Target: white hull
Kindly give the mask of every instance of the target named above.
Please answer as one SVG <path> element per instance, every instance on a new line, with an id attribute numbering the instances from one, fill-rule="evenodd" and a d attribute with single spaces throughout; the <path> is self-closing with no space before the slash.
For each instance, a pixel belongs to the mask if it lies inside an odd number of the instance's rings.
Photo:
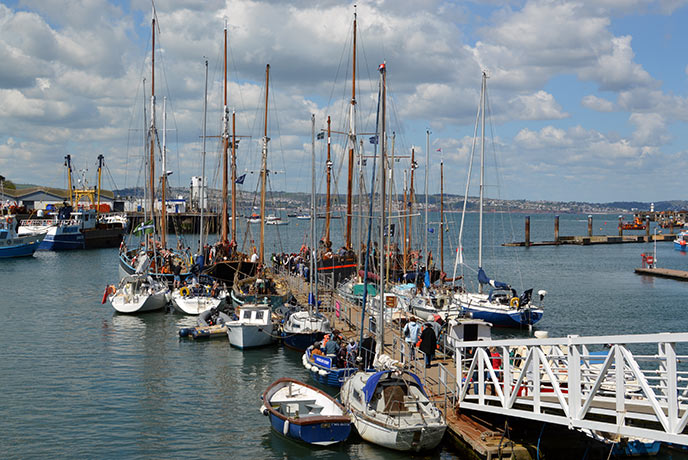
<path id="1" fill-rule="evenodd" d="M 235 321 L 226 323 L 228 337 L 231 345 L 241 349 L 259 347 L 267 345 L 273 342 L 273 328 L 272 324 L 266 325 L 260 325 L 238 324 Z"/>
<path id="2" fill-rule="evenodd" d="M 182 314 L 191 315 L 198 315 L 206 311 L 219 306 L 223 303 L 223 299 L 209 296 L 192 296 L 194 295 L 185 296 L 181 295 L 178 290 L 171 294 L 170 302 L 174 309 Z"/>
<path id="3" fill-rule="evenodd" d="M 115 310 L 122 313 L 132 314 L 158 310 L 164 308 L 168 301 L 166 291 L 162 290 L 151 294 L 145 293 L 136 293 L 128 295 L 122 292 L 118 292 L 109 297 L 109 301 Z"/>
<path id="4" fill-rule="evenodd" d="M 352 410 L 351 412 L 353 424 L 361 437 L 368 442 L 398 451 L 420 451 L 432 449 L 439 445 L 446 429 L 446 425 L 412 427 L 404 429 L 391 429 L 367 418 L 362 414 Z"/>

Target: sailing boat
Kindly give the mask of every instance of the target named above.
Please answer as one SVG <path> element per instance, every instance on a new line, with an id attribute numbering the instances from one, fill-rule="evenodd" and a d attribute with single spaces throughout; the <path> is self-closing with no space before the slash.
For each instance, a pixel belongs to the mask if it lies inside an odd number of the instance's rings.
<path id="1" fill-rule="evenodd" d="M 223 96 L 224 100 L 222 122 L 223 127 L 222 136 L 223 151 L 222 200 L 222 217 L 220 241 L 216 247 L 217 250 L 215 260 L 211 261 L 203 270 L 204 273 L 221 282 L 229 288 L 233 285 L 235 278 L 241 279 L 255 275 L 257 263 L 250 261 L 246 255 L 237 251 L 236 210 L 237 183 L 236 168 L 236 150 L 238 143 L 236 132 L 236 114 L 232 111 L 231 158 L 231 217 L 228 211 L 228 154 L 230 138 L 229 129 L 229 111 L 227 97 L 228 91 L 227 70 L 228 32 L 226 24 L 224 30 L 224 75 Z M 228 237 L 228 219 L 231 220 L 231 242 Z"/>
<path id="2" fill-rule="evenodd" d="M 329 281 L 330 285 L 335 287 L 355 274 L 358 263 L 357 258 L 352 246 L 352 220 L 354 151 L 356 147 L 356 140 L 357 136 L 355 123 L 356 111 L 356 42 L 357 20 L 356 14 L 354 11 L 353 28 L 352 90 L 349 111 L 348 152 L 346 231 L 344 247 L 342 251 L 333 250 L 332 243 L 330 239 L 330 223 L 332 218 L 331 203 L 331 179 L 333 163 L 331 159 L 331 121 L 329 115 L 327 125 L 327 153 L 326 172 L 327 182 L 325 224 L 325 233 L 318 256 L 318 273 L 321 281 Z"/>
<path id="3" fill-rule="evenodd" d="M 232 288 L 231 295 L 233 303 L 237 306 L 258 301 L 260 299 L 267 299 L 267 303 L 274 308 L 283 305 L 293 296 L 285 282 L 280 280 L 276 281 L 266 270 L 264 261 L 265 227 L 265 204 L 266 200 L 268 143 L 270 139 L 267 137 L 269 76 L 270 64 L 266 68 L 265 93 L 264 127 L 263 138 L 261 174 L 260 221 L 260 240 L 259 253 L 257 259 L 258 267 L 255 276 L 246 278 L 240 281 L 236 277 Z"/>
<path id="4" fill-rule="evenodd" d="M 352 422 L 362 438 L 370 442 L 389 448 L 402 451 L 418 451 L 435 448 L 440 442 L 447 427 L 441 413 L 428 398 L 418 376 L 391 363 L 383 353 L 384 335 L 384 308 L 378 308 L 376 351 L 375 364 L 378 370 L 357 372 L 347 379 L 341 387 L 341 401 L 351 414 Z M 379 67 L 381 75 L 380 80 L 382 108 L 380 119 L 381 171 L 380 178 L 381 222 L 385 222 L 385 94 L 385 63 Z M 385 258 L 380 256 L 381 292 L 384 292 Z M 384 229 L 381 229 L 380 240 L 384 242 Z M 369 222 L 369 240 L 371 226 Z M 366 258 L 366 273 L 368 263 Z"/>
<path id="5" fill-rule="evenodd" d="M 542 318 L 543 312 L 541 306 L 537 306 L 532 303 L 532 289 L 525 290 L 522 295 L 518 296 L 516 291 L 506 283 L 494 280 L 489 278 L 483 268 L 482 258 L 483 238 L 483 210 L 485 135 L 486 86 L 487 74 L 483 71 L 480 106 L 481 124 L 481 135 L 479 209 L 479 227 L 478 272 L 479 292 L 475 293 L 468 292 L 463 289 L 454 295 L 453 303 L 461 309 L 462 313 L 491 323 L 495 326 L 512 327 L 532 326 Z M 459 241 L 459 249 L 457 253 L 457 264 L 463 262 L 461 239 L 471 172 L 471 167 L 469 167 Z M 541 304 L 547 291 L 539 291 Z M 492 287 L 488 293 L 483 292 L 484 285 Z"/>
<path id="6" fill-rule="evenodd" d="M 331 333 L 331 327 L 328 319 L 317 311 L 317 263 L 314 249 L 311 249 L 310 258 L 308 308 L 304 310 L 287 312 L 282 329 L 283 342 L 285 346 L 300 351 L 304 351 L 325 335 Z M 315 209 L 315 115 L 312 115 L 312 180 L 310 232 L 311 232 L 312 248 L 316 248 L 315 241 L 316 216 Z"/>

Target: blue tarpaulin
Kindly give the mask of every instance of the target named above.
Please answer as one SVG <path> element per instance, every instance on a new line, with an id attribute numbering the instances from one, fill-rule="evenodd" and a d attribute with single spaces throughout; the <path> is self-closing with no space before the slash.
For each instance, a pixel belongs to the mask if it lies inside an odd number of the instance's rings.
<path id="1" fill-rule="evenodd" d="M 380 371 L 376 373 L 369 377 L 364 386 L 363 390 L 365 397 L 366 404 L 370 403 L 370 401 L 375 392 L 375 390 L 382 376 L 393 371 Z M 405 372 L 403 373 L 413 377 L 424 395 L 425 395 L 424 389 L 419 377 L 414 374 L 410 372 Z"/>

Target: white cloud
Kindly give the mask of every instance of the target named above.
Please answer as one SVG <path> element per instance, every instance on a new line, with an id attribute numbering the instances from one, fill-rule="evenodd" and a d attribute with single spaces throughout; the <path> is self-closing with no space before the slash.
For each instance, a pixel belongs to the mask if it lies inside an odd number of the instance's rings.
<path id="1" fill-rule="evenodd" d="M 519 115 L 518 118 L 524 120 L 541 120 L 560 119 L 569 117 L 569 114 L 562 111 L 562 107 L 557 103 L 552 94 L 541 90 L 532 94 L 516 96 L 511 102 L 514 107 L 514 111 Z"/>
<path id="2" fill-rule="evenodd" d="M 585 96 L 584 96 L 581 102 L 582 106 L 600 112 L 610 112 L 614 110 L 614 103 L 603 98 L 590 94 Z"/>

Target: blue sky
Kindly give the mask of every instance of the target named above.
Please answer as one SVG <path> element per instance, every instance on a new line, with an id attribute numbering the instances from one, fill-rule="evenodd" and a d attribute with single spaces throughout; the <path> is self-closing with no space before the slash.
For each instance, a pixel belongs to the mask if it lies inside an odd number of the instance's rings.
<path id="1" fill-rule="evenodd" d="M 414 147 L 421 167 L 417 190 L 424 189 L 426 129 L 432 130 L 429 171 L 429 192 L 439 193 L 439 159 L 445 160 L 445 191 L 463 194 L 477 108 L 482 69 L 487 71 L 491 119 L 488 189 L 493 196 L 514 199 L 603 202 L 623 200 L 655 201 L 686 198 L 682 173 L 688 158 L 688 136 L 684 127 L 688 119 L 686 36 L 688 1 L 612 0 L 480 2 L 377 0 L 358 2 L 359 52 L 357 130 L 373 131 L 378 64 L 386 60 L 390 105 L 394 110 L 387 127 L 396 132 L 395 153 L 406 156 Z M 238 132 L 253 136 L 241 142 L 239 173 L 259 167 L 265 63 L 271 63 L 269 132 L 271 169 L 283 171 L 270 179 L 273 190 L 310 191 L 310 124 L 310 114 L 316 113 L 317 129 L 324 128 L 327 115 L 332 116 L 334 130 L 347 131 L 353 3 L 328 0 L 282 2 L 273 0 L 156 0 L 161 35 L 157 39 L 157 121 L 161 129 L 161 95 L 168 95 L 170 167 L 174 186 L 187 186 L 191 176 L 200 174 L 204 55 L 209 61 L 208 136 L 220 132 L 222 31 L 226 17 L 230 34 L 230 108 L 237 110 Z M 94 177 L 97 154 L 105 154 L 110 188 L 141 185 L 143 78 L 149 78 L 150 8 L 147 2 L 91 0 L 20 0 L 0 4 L 0 107 L 0 173 L 15 182 L 65 186 L 62 159 L 67 152 Z M 337 190 L 344 193 L 346 136 L 334 136 L 333 147 Z M 219 145 L 216 138 L 208 139 L 206 167 L 211 185 L 218 186 Z M 394 190 L 401 192 L 406 159 L 396 163 Z M 318 171 L 324 171 L 324 141 L 317 147 Z M 243 190 L 255 190 L 256 178 L 248 178 Z M 492 152 L 496 153 L 499 169 L 493 172 Z M 323 178 L 318 178 L 318 190 L 324 190 Z"/>

